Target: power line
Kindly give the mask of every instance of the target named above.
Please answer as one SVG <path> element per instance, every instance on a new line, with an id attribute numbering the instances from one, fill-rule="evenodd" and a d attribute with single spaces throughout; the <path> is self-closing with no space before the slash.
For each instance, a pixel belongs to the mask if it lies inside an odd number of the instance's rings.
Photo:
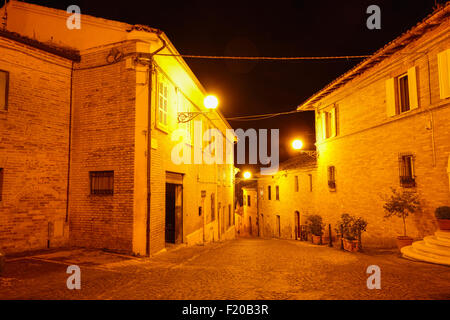
<path id="1" fill-rule="evenodd" d="M 232 121 L 252 121 L 263 120 L 279 116 L 303 112 L 302 110 L 294 110 L 290 111 L 283 112 L 253 115 L 235 117 L 231 117 L 225 119 L 227 120 Z"/>
<path id="2" fill-rule="evenodd" d="M 293 57 L 262 57 L 252 56 L 254 57 L 248 56 L 219 56 L 197 55 L 175 54 L 169 54 L 159 53 L 155 55 L 162 56 L 169 56 L 186 58 L 203 59 L 211 59 L 234 60 L 248 60 L 275 61 L 279 60 L 284 61 L 307 60 L 334 60 L 347 59 L 345 60 L 354 59 L 361 59 L 370 57 L 370 55 L 362 55 L 340 56 L 315 56 Z"/>

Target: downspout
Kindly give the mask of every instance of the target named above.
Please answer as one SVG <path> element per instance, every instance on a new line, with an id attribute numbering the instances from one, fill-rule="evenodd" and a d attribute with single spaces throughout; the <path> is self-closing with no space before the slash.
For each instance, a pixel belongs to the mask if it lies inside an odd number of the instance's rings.
<path id="1" fill-rule="evenodd" d="M 67 182 L 66 207 L 66 214 L 65 221 L 67 224 L 69 217 L 69 196 L 70 180 L 71 158 L 72 136 L 72 125 L 73 93 L 73 79 L 74 67 L 74 63 L 72 60 L 70 87 L 70 96 L 69 117 L 69 131 L 68 152 L 68 161 Z"/>
<path id="2" fill-rule="evenodd" d="M 433 167 L 436 167 L 436 154 L 435 139 L 434 124 L 434 120 L 432 111 L 428 107 L 427 109 L 429 113 L 430 117 L 430 123 L 432 151 Z M 427 66 L 428 76 L 429 96 L 429 106 L 433 105 L 432 104 L 431 82 L 430 66 L 430 62 L 428 52 L 427 53 Z"/>
<path id="3" fill-rule="evenodd" d="M 152 91 L 153 63 L 153 56 L 162 50 L 167 46 L 166 42 L 161 37 L 161 31 L 159 31 L 156 33 L 158 38 L 162 42 L 162 46 L 158 49 L 152 53 L 150 53 L 149 67 L 148 74 L 148 114 L 147 147 L 147 206 L 146 229 L 146 255 L 149 256 L 150 254 L 150 223 L 151 201 L 151 141 L 152 137 L 151 133 L 152 129 L 151 115 L 152 111 Z"/>

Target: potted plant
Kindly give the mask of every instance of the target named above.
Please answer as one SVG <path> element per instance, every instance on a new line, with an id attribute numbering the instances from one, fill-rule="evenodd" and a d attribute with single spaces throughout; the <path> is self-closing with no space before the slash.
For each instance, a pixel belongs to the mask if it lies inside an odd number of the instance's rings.
<path id="1" fill-rule="evenodd" d="M 407 191 L 399 192 L 394 188 L 392 188 L 392 194 L 385 199 L 386 201 L 383 207 L 385 211 L 385 218 L 389 218 L 395 216 L 402 218 L 403 224 L 403 235 L 397 237 L 397 245 L 399 249 L 405 246 L 412 245 L 413 239 L 407 236 L 406 227 L 406 218 L 410 215 L 408 214 L 413 214 L 421 210 L 421 204 L 417 194 L 416 193 Z"/>
<path id="2" fill-rule="evenodd" d="M 321 244 L 321 237 L 323 233 L 323 228 L 322 217 L 318 215 L 310 215 L 309 217 L 308 215 L 307 223 L 309 231 L 312 235 L 312 242 L 315 244 Z"/>
<path id="3" fill-rule="evenodd" d="M 442 207 L 438 207 L 435 211 L 435 216 L 436 216 L 439 227 L 440 230 L 449 231 L 450 231 L 450 207 L 446 206 L 440 206 Z"/>
<path id="4" fill-rule="evenodd" d="M 338 227 L 336 231 L 340 236 L 342 240 L 343 245 L 343 249 L 347 251 L 354 252 L 361 250 L 361 232 L 366 231 L 367 223 L 365 220 L 360 217 L 357 218 L 352 216 L 347 213 L 341 214 L 341 219 L 338 223 Z"/>

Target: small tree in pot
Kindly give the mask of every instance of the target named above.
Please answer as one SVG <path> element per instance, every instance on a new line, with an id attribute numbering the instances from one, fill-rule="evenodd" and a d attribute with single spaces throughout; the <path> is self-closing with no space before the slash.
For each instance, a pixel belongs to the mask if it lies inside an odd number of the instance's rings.
<path id="1" fill-rule="evenodd" d="M 395 188 L 391 188 L 392 194 L 386 197 L 385 200 L 386 201 L 383 207 L 385 211 L 385 218 L 389 218 L 395 216 L 402 218 L 403 224 L 403 236 L 397 236 L 397 244 L 399 249 L 405 246 L 412 245 L 413 239 L 407 236 L 406 227 L 406 218 L 411 214 L 413 214 L 421 210 L 421 204 L 419 198 L 417 194 L 413 192 L 406 192 L 408 191 L 398 192 Z"/>
<path id="2" fill-rule="evenodd" d="M 435 216 L 437 219 L 439 227 L 440 230 L 449 231 L 450 231 L 450 207 L 446 206 L 441 206 L 443 207 L 438 207 L 435 211 Z"/>
<path id="3" fill-rule="evenodd" d="M 355 252 L 361 250 L 361 233 L 366 230 L 367 226 L 367 222 L 360 217 L 357 218 L 347 213 L 341 214 L 341 219 L 338 223 L 338 226 L 336 230 L 340 235 L 342 239 L 344 249 L 351 252 Z"/>
<path id="4" fill-rule="evenodd" d="M 312 242 L 315 244 L 321 244 L 321 237 L 323 233 L 323 228 L 322 217 L 318 215 L 309 215 L 307 219 L 307 224 L 309 232 L 312 234 Z"/>

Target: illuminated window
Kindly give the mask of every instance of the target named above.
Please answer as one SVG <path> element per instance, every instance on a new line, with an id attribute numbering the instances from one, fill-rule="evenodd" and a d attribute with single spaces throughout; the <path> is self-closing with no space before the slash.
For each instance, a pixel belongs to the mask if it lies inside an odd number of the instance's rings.
<path id="1" fill-rule="evenodd" d="M 397 78 L 397 86 L 398 92 L 397 92 L 399 113 L 402 113 L 410 110 L 409 94 L 408 79 L 408 74 L 405 74 L 398 77 Z"/>
<path id="2" fill-rule="evenodd" d="M 328 185 L 330 189 L 336 189 L 335 172 L 335 167 L 333 166 L 329 166 L 328 169 Z"/>
<path id="3" fill-rule="evenodd" d="M 0 168 L 0 201 L 2 201 L 3 185 L 3 174 L 4 176 L 3 171 L 4 171 L 3 168 Z"/>
<path id="4" fill-rule="evenodd" d="M 161 79 L 159 82 L 158 87 L 159 85 L 158 92 L 158 124 L 164 127 L 167 127 L 168 123 L 168 113 L 169 93 L 169 89 L 167 84 L 162 76 L 161 75 Z"/>
<path id="5" fill-rule="evenodd" d="M 299 192 L 299 181 L 298 176 L 295 176 L 294 178 L 295 188 L 295 192 Z"/>
<path id="6" fill-rule="evenodd" d="M 400 185 L 405 188 L 412 188 L 416 186 L 416 184 L 414 172 L 414 156 L 410 154 L 405 154 L 407 155 L 399 155 L 399 161 L 400 181 Z"/>
<path id="7" fill-rule="evenodd" d="M 268 200 L 271 200 L 271 186 L 268 186 Z"/>
<path id="8" fill-rule="evenodd" d="M 313 187 L 312 174 L 308 174 L 309 178 L 309 183 L 310 189 L 309 187 L 311 193 L 313 191 Z"/>
<path id="9" fill-rule="evenodd" d="M 276 200 L 280 200 L 279 195 L 279 186 L 276 186 Z"/>
<path id="10" fill-rule="evenodd" d="M 90 191 L 91 195 L 112 195 L 114 192 L 114 171 L 90 171 Z"/>
<path id="11" fill-rule="evenodd" d="M 331 108 L 327 108 L 329 109 L 322 111 L 321 116 L 322 122 L 321 120 L 322 130 L 322 138 L 325 139 L 331 138 L 336 136 L 337 134 L 337 128 L 338 124 L 337 117 L 337 110 L 336 106 Z"/>
<path id="12" fill-rule="evenodd" d="M 0 70 L 0 110 L 7 110 L 8 106 L 8 97 L 9 79 L 9 73 L 6 71 Z"/>
<path id="13" fill-rule="evenodd" d="M 414 66 L 407 70 L 407 72 L 396 77 L 390 78 L 386 80 L 386 95 L 387 115 L 390 117 L 418 108 L 418 104 L 417 75 L 417 68 Z"/>

